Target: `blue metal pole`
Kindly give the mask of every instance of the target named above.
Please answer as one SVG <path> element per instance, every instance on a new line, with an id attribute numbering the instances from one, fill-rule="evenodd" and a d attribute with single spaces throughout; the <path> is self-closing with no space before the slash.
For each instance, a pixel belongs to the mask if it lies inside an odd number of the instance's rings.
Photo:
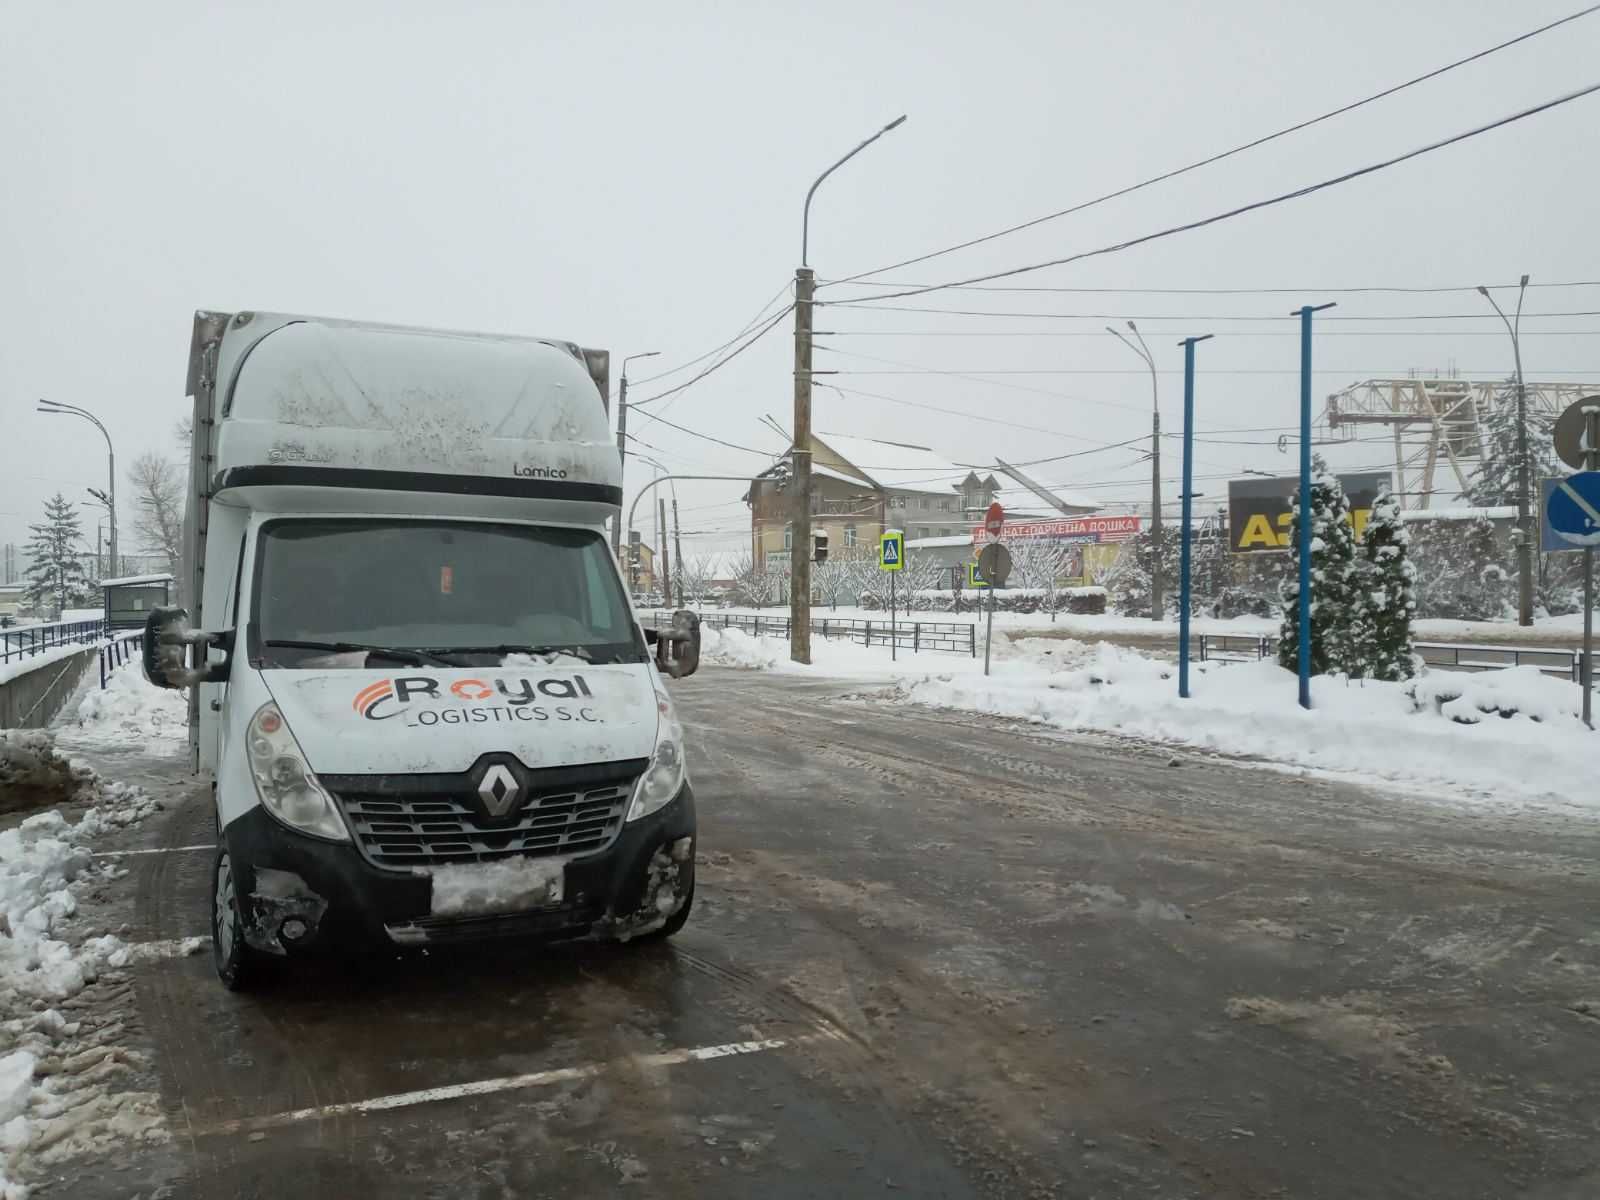
<path id="1" fill-rule="evenodd" d="M 1311 584 L 1312 531 L 1311 526 L 1311 468 L 1312 464 L 1311 433 L 1312 414 L 1311 401 L 1311 346 L 1312 314 L 1335 305 L 1330 303 L 1319 306 L 1303 306 L 1298 311 L 1301 321 L 1301 454 L 1300 458 L 1298 642 L 1299 705 L 1306 710 L 1311 708 L 1310 684 L 1311 608 L 1312 601 Z"/>
<path id="2" fill-rule="evenodd" d="M 1191 541 L 1190 530 L 1193 496 L 1193 433 L 1195 344 L 1214 335 L 1203 335 L 1182 340 L 1185 357 L 1181 510 L 1180 536 L 1179 696 L 1186 699 L 1190 697 L 1189 680 L 1191 605 Z M 1155 553 L 1160 554 L 1161 547 L 1157 544 Z"/>

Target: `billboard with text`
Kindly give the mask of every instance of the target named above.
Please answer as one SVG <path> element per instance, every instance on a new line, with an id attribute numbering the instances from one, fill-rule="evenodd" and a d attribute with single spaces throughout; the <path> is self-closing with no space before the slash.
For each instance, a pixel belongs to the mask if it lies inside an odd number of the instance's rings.
<path id="1" fill-rule="evenodd" d="M 1299 484 L 1298 475 L 1273 478 L 1249 478 L 1232 480 L 1229 484 L 1229 549 L 1238 553 L 1288 550 L 1293 500 Z M 1357 539 L 1361 537 L 1378 494 L 1391 486 L 1390 475 L 1385 472 L 1338 475 L 1350 505 L 1352 522 Z"/>

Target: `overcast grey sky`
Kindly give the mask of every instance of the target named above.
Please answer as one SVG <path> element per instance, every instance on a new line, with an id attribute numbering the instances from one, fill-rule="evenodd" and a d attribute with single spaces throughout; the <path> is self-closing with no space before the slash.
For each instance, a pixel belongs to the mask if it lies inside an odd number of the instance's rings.
<path id="1" fill-rule="evenodd" d="M 633 371 L 639 379 L 724 343 L 782 289 L 797 262 L 803 192 L 824 166 L 899 112 L 910 119 L 826 182 L 812 211 L 811 262 L 822 279 L 864 271 L 1084 200 L 1357 98 L 1579 8 L 1582 0 L 1284 3 L 780 4 L 286 3 L 255 7 L 4 1 L 0 45 L 0 323 L 0 542 L 22 542 L 46 495 L 104 485 L 103 446 L 87 423 L 34 414 L 38 396 L 92 408 L 111 428 L 122 464 L 147 448 L 172 452 L 193 308 L 257 308 L 565 337 L 625 354 L 661 350 Z M 1200 351 L 1199 428 L 1284 427 L 1295 421 L 1297 346 L 1291 323 L 1225 323 L 1223 315 L 1280 315 L 1328 287 L 1596 279 L 1597 95 L 1363 181 L 1179 238 L 1009 282 L 1050 287 L 1305 287 L 1297 297 L 940 292 L 903 302 L 914 306 L 1139 316 L 1164 371 L 1179 371 L 1182 333 L 1217 332 Z M 976 380 L 899 373 L 830 376 L 841 386 L 964 413 L 950 416 L 870 397 L 818 391 L 816 428 L 927 444 L 958 462 L 1038 458 L 1132 437 L 1148 430 L 1148 376 L 1096 319 L 986 318 L 820 309 L 827 346 L 941 371 L 1059 371 Z M 893 275 L 933 283 L 1075 252 L 1308 183 L 1600 80 L 1600 14 L 1347 116 L 1128 198 Z M 1317 345 L 1318 396 L 1364 377 L 1455 366 L 1470 374 L 1509 374 L 1510 346 L 1494 322 L 1326 323 Z M 760 415 L 789 419 L 791 343 L 785 323 L 731 365 L 657 408 L 674 421 L 749 447 L 780 448 Z M 1528 321 L 1526 329 L 1580 331 L 1525 340 L 1529 377 L 1600 379 L 1600 316 Z M 1111 500 L 1143 498 L 1149 478 L 1130 450 L 1110 450 L 1040 469 L 1045 479 Z M 735 484 L 680 489 L 693 545 L 738 544 L 749 520 Z M 640 419 L 631 428 L 677 470 L 751 472 L 765 461 Z M 1339 317 L 1488 311 L 1469 295 L 1340 296 Z M 1274 447 L 1208 444 L 1197 451 L 1201 473 L 1292 467 Z M 1531 313 L 1600 310 L 1600 288 L 1530 292 Z M 817 367 L 860 372 L 901 367 L 822 352 Z M 1384 463 L 1382 445 L 1341 448 L 1337 466 Z M 1180 377 L 1162 375 L 1164 420 L 1178 428 Z M 633 389 L 640 401 L 686 374 Z"/>

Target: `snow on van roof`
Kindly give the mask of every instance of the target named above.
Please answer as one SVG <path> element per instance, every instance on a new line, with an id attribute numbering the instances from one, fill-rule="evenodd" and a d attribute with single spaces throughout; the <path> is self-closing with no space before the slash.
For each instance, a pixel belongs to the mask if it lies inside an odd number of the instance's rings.
<path id="1" fill-rule="evenodd" d="M 104 579 L 100 581 L 100 587 L 127 586 L 145 584 L 153 584 L 174 581 L 174 576 L 168 572 Z"/>

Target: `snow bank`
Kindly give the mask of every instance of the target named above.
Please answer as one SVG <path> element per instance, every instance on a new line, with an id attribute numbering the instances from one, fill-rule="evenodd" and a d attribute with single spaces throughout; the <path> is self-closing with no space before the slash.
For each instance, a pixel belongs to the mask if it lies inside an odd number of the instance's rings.
<path id="1" fill-rule="evenodd" d="M 127 961 L 129 948 L 112 935 L 71 943 L 61 927 L 77 912 L 77 891 L 100 881 L 116 869 L 96 865 L 87 848 L 95 837 L 148 816 L 160 806 L 137 788 L 106 783 L 84 766 L 65 763 L 54 751 L 49 735 L 36 731 L 10 731 L 0 738 L 0 777 L 21 772 L 51 781 L 60 799 L 90 805 L 84 816 L 72 824 L 57 810 L 41 812 L 0 833 L 0 1041 L 14 1048 L 0 1059 L 0 1198 L 21 1200 L 27 1189 L 13 1179 L 18 1164 L 48 1132 L 53 1143 L 67 1130 L 88 1129 L 107 1101 L 102 1082 L 116 1067 L 111 1048 L 102 1046 L 97 1061 L 111 1064 L 89 1081 L 68 1066 L 79 1024 L 66 1021 L 53 1006 L 79 993 L 105 969 Z"/>
<path id="2" fill-rule="evenodd" d="M 1600 792 L 1591 783 L 1600 738 L 1578 720 L 1582 694 L 1576 685 L 1525 667 L 1474 673 L 1434 671 L 1408 683 L 1348 681 L 1338 675 L 1313 678 L 1311 712 L 1297 707 L 1297 677 L 1271 661 L 1191 664 L 1191 700 L 1177 698 L 1176 665 L 1111 643 L 1045 637 L 994 638 L 991 677 L 982 675 L 982 656 L 905 653 L 892 663 L 886 647 L 812 638 L 812 667 L 790 663 L 785 640 L 703 627 L 703 660 L 714 664 L 881 683 L 900 701 L 1014 718 L 1062 729 L 1120 734 L 1288 765 L 1334 771 L 1361 780 L 1447 788 L 1476 798 L 1552 799 L 1577 806 L 1600 807 Z"/>
<path id="3" fill-rule="evenodd" d="M 74 744 L 131 744 L 158 750 L 175 748 L 187 744 L 188 703 L 185 691 L 158 688 L 147 680 L 137 663 L 127 663 L 111 674 L 104 689 L 92 686 L 86 691 L 69 721 L 77 726 L 72 738 Z"/>
<path id="4" fill-rule="evenodd" d="M 0 663 L 0 684 L 4 684 L 32 671 L 44 668 L 81 652 L 95 644 L 96 638 L 80 642 L 71 642 L 51 647 L 24 658 L 13 657 L 9 662 Z"/>
<path id="5" fill-rule="evenodd" d="M 774 638 L 758 638 L 734 627 L 719 629 L 701 625 L 701 661 L 727 666 L 756 669 L 771 669 L 788 658 L 786 643 Z M 813 646 L 824 639 L 814 637 Z"/>
<path id="6" fill-rule="evenodd" d="M 1408 684 L 1349 681 L 1332 675 L 1312 679 L 1312 711 L 1298 708 L 1296 676 L 1271 661 L 1241 664 L 1196 664 L 1191 667 L 1191 700 L 1176 697 L 1176 667 L 1103 642 L 1055 671 L 1024 658 L 998 662 L 995 675 L 947 674 L 902 680 L 896 692 L 903 701 L 1018 718 L 1062 729 L 1110 732 L 1389 782 L 1443 786 L 1477 796 L 1554 799 L 1574 805 L 1600 807 L 1600 796 L 1592 786 L 1593 760 L 1600 742 L 1575 716 L 1581 696 L 1576 686 L 1525 667 L 1472 675 L 1435 673 Z"/>

